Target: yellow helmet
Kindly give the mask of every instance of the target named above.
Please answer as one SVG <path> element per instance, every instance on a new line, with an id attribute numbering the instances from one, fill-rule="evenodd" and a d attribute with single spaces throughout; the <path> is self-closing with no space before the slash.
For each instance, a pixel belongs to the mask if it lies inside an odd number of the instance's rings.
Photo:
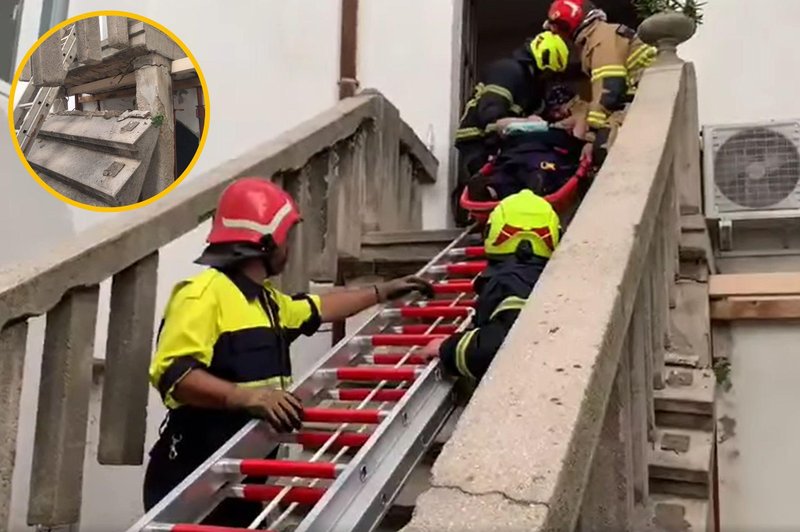
<path id="1" fill-rule="evenodd" d="M 516 194 L 506 197 L 494 208 L 489 217 L 484 244 L 486 254 L 490 257 L 513 255 L 523 241 L 530 242 L 534 255 L 544 258 L 550 258 L 560 239 L 560 224 L 559 217 L 549 202 L 526 189 Z"/>
<path id="2" fill-rule="evenodd" d="M 556 72 L 564 72 L 568 66 L 569 56 L 569 49 L 562 37 L 550 31 L 546 31 L 539 34 L 530 41 L 530 51 L 535 60 L 537 65 L 540 70 L 550 70 Z"/>

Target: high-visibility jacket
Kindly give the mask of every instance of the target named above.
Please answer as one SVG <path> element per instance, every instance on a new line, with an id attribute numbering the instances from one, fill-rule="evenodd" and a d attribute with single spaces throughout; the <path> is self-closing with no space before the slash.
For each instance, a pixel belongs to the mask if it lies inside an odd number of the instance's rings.
<path id="1" fill-rule="evenodd" d="M 636 35 L 635 31 L 625 25 L 609 23 L 598 19 L 579 30 L 575 40 L 579 48 L 583 72 L 592 80 L 592 98 L 587 118 L 589 127 L 596 130 L 607 128 L 612 114 L 623 110 L 634 96 L 643 72 L 655 59 L 657 51 L 654 47 L 644 44 Z"/>
<path id="2" fill-rule="evenodd" d="M 480 380 L 488 369 L 494 357 L 504 341 L 547 263 L 546 259 L 531 255 L 524 257 L 514 256 L 503 261 L 492 261 L 484 273 L 477 279 L 475 284 L 478 301 L 472 324 L 474 328 L 465 332 L 452 335 L 440 345 L 439 352 L 441 362 L 449 373 L 476 380 Z"/>
<path id="3" fill-rule="evenodd" d="M 268 386 L 284 388 L 291 384 L 291 363 L 289 357 L 289 345 L 300 335 L 314 335 L 320 324 L 319 297 L 311 295 L 289 296 L 279 291 L 268 282 L 261 286 L 238 272 L 224 272 L 211 268 L 175 286 L 168 303 L 159 333 L 156 352 L 150 368 L 151 383 L 159 392 L 169 411 L 166 432 L 173 436 L 177 433 L 185 445 L 197 447 L 191 454 L 201 455 L 212 452 L 228 439 L 250 419 L 247 414 L 204 409 L 181 404 L 173 395 L 174 388 L 191 370 L 200 368 L 219 378 L 247 387 Z"/>
<path id="4" fill-rule="evenodd" d="M 498 60 L 490 64 L 482 81 L 476 85 L 473 96 L 466 104 L 456 135 L 456 147 L 461 153 L 462 158 L 477 160 L 474 165 L 467 163 L 473 174 L 486 162 L 485 157 L 484 140 L 492 140 L 495 136 L 494 123 L 500 119 L 511 117 L 526 117 L 540 110 L 543 105 L 543 87 L 537 78 L 535 72 L 534 61 L 531 55 L 521 48 L 513 53 L 512 57 Z M 474 151 L 476 147 L 480 152 L 477 158 L 466 152 Z"/>

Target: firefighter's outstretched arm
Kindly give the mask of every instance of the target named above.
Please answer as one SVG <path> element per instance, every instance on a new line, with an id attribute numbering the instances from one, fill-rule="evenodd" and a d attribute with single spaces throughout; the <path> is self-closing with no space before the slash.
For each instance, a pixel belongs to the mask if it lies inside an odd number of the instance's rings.
<path id="1" fill-rule="evenodd" d="M 518 316 L 519 312 L 526 302 L 523 298 L 509 297 L 500 304 L 487 324 L 466 332 L 453 335 L 444 341 L 439 348 L 439 356 L 444 367 L 449 373 L 479 380 L 483 377 Z"/>
<path id="2" fill-rule="evenodd" d="M 407 276 L 364 288 L 335 291 L 320 296 L 320 317 L 323 322 L 329 322 L 338 321 L 354 315 L 376 304 L 400 298 L 414 291 L 419 292 L 427 297 L 433 297 L 433 288 L 429 282 L 414 276 Z"/>

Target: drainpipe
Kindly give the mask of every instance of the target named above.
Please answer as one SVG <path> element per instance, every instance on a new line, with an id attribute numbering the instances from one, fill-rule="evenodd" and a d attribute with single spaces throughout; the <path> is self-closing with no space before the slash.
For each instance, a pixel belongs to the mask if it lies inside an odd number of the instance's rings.
<path id="1" fill-rule="evenodd" d="M 357 77 L 358 24 L 359 0 L 341 0 L 341 22 L 340 55 L 339 92 L 339 98 L 343 99 L 354 96 L 358 88 L 359 84 Z"/>
<path id="2" fill-rule="evenodd" d="M 359 85 L 357 74 L 358 28 L 358 22 L 359 0 L 342 0 L 341 5 L 340 61 L 339 80 L 339 99 L 342 100 L 355 95 Z M 331 333 L 332 347 L 344 338 L 346 333 L 346 320 L 332 323 Z M 345 280 L 341 271 L 341 265 L 337 263 L 337 274 L 335 286 L 344 286 Z"/>

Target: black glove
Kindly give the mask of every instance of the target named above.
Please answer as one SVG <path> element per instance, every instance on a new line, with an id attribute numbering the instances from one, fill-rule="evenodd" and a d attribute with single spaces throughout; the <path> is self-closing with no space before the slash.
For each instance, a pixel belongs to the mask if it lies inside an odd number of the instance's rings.
<path id="1" fill-rule="evenodd" d="M 399 299 L 415 291 L 420 293 L 427 298 L 433 298 L 434 294 L 433 287 L 430 282 L 415 276 L 408 276 L 396 279 L 374 286 L 378 297 L 378 302 L 389 301 Z"/>
<path id="2" fill-rule="evenodd" d="M 244 410 L 254 417 L 266 420 L 277 432 L 289 432 L 301 428 L 303 407 L 299 399 L 289 392 L 282 390 L 265 387 L 261 388 L 237 388 L 230 395 L 226 403 L 229 409 L 236 410 Z"/>

